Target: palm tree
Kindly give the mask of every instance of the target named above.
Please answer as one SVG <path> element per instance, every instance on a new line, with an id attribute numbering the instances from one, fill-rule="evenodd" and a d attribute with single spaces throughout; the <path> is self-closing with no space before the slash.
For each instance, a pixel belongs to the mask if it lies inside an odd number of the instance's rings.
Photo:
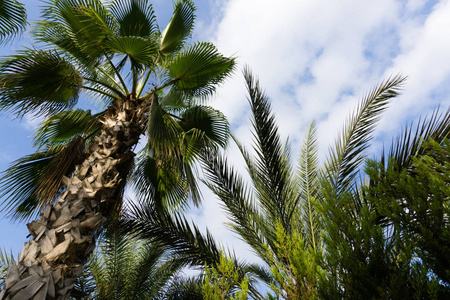
<path id="1" fill-rule="evenodd" d="M 122 235 L 117 228 L 109 227 L 85 266 L 84 274 L 78 280 L 71 295 L 71 299 L 96 299 L 100 300 L 115 299 L 159 299 L 163 297 L 171 282 L 180 271 L 182 265 L 179 260 L 172 259 L 176 254 L 163 245 L 145 240 L 140 240 L 127 235 Z"/>
<path id="2" fill-rule="evenodd" d="M 322 255 L 326 250 L 322 240 L 323 230 L 322 212 L 317 210 L 329 195 L 337 199 L 349 190 L 355 187 L 355 179 L 361 163 L 364 159 L 364 151 L 380 114 L 386 107 L 390 100 L 396 96 L 399 85 L 403 82 L 403 78 L 394 77 L 381 84 L 365 97 L 354 114 L 347 122 L 343 132 L 323 169 L 319 168 L 317 149 L 315 123 L 311 124 L 303 145 L 297 170 L 293 169 L 290 162 L 289 145 L 282 143 L 274 117 L 271 113 L 268 99 L 247 69 L 243 73 L 246 79 L 250 104 L 253 115 L 252 122 L 255 136 L 254 157 L 238 142 L 240 150 L 244 158 L 251 181 L 249 187 L 244 181 L 222 156 L 205 153 L 203 161 L 207 174 L 205 182 L 224 204 L 232 222 L 229 227 L 234 231 L 253 248 L 255 252 L 270 268 L 270 272 L 262 268 L 256 273 L 269 284 L 277 296 L 287 299 L 313 299 L 319 296 L 319 280 L 325 271 L 321 265 Z"/>
<path id="3" fill-rule="evenodd" d="M 15 0 L 3 0 L 0 4 L 0 44 L 9 41 L 17 35 L 24 31 L 27 23 L 26 18 L 27 20 L 26 12 L 25 8 L 23 4 Z"/>
<path id="4" fill-rule="evenodd" d="M 38 152 L 18 160 L 3 175 L 1 188 L 6 199 L 4 207 L 13 218 L 28 218 L 40 213 L 39 219 L 28 224 L 32 239 L 26 243 L 18 261 L 9 267 L 4 290 L 0 293 L 0 299 L 66 299 L 94 247 L 95 236 L 109 216 L 117 215 L 122 203 L 122 196 L 128 177 L 143 191 L 159 193 L 172 200 L 188 192 L 197 204 L 199 197 L 191 165 L 203 148 L 224 145 L 228 130 L 226 121 L 220 113 L 201 104 L 233 70 L 235 59 L 223 57 L 212 44 L 203 42 L 187 45 L 194 23 L 194 4 L 188 0 L 180 0 L 175 3 L 173 16 L 164 30 L 160 33 L 151 4 L 144 0 L 114 1 L 105 4 L 98 0 L 51 0 L 43 9 L 43 18 L 32 32 L 40 48 L 25 49 L 3 61 L 0 67 L 0 108 L 15 113 L 19 118 L 26 114 L 47 117 L 35 136 Z M 82 92 L 95 97 L 106 108 L 97 114 L 74 108 Z M 137 161 L 132 151 L 143 134 L 149 139 Z"/>

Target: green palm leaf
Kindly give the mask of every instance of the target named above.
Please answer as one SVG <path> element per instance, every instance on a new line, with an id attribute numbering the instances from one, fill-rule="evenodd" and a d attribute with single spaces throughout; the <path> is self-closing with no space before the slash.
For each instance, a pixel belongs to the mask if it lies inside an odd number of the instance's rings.
<path id="1" fill-rule="evenodd" d="M 124 219 L 121 224 L 122 228 L 128 232 L 136 233 L 140 237 L 162 244 L 177 252 L 180 261 L 186 266 L 203 266 L 205 263 L 209 265 L 218 261 L 220 254 L 219 248 L 216 244 L 211 234 L 207 230 L 206 235 L 202 234 L 198 227 L 194 224 L 190 224 L 183 216 L 176 214 L 170 215 L 166 210 L 159 210 L 149 203 L 130 203 L 127 208 L 124 215 Z"/>
<path id="2" fill-rule="evenodd" d="M 422 147 L 422 143 L 429 140 L 430 138 L 441 144 L 444 139 L 449 137 L 450 133 L 450 110 L 444 113 L 440 113 L 438 108 L 430 116 L 418 121 L 417 126 L 414 131 L 412 124 L 409 128 L 404 129 L 402 134 L 393 142 L 387 156 L 394 158 L 398 168 L 408 168 L 412 163 L 412 157 L 417 157 L 424 154 L 425 149 Z"/>
<path id="3" fill-rule="evenodd" d="M 7 251 L 3 249 L 0 249 L 0 289 L 3 289 L 5 280 L 6 278 L 8 266 L 16 260 L 12 254 L 12 253 Z"/>
<path id="4" fill-rule="evenodd" d="M 158 27 L 156 23 L 156 19 L 152 4 L 145 0 L 118 0 L 113 2 L 110 8 L 112 15 L 114 15 L 120 27 L 119 32 L 120 36 L 148 37 L 153 35 L 158 31 Z"/>
<path id="5" fill-rule="evenodd" d="M 9 168 L 4 171 L 0 180 L 0 186 L 1 196 L 6 198 L 3 204 L 2 211 L 7 211 L 10 216 L 14 219 L 26 219 L 32 217 L 36 212 L 36 207 L 40 204 L 40 199 L 36 192 L 41 180 L 48 169 L 52 160 L 59 151 L 54 150 L 35 153 L 16 160 Z"/>
<path id="6" fill-rule="evenodd" d="M 174 82 L 174 88 L 178 89 L 189 95 L 196 97 L 204 97 L 212 93 L 218 84 L 222 82 L 226 77 L 232 73 L 235 65 L 235 60 L 222 56 L 213 45 L 209 43 L 199 42 L 188 48 L 175 57 L 168 66 L 169 76 Z"/>
<path id="7" fill-rule="evenodd" d="M 182 47 L 188 36 L 189 37 L 193 28 L 195 17 L 194 13 L 195 9 L 194 3 L 189 0 L 178 0 L 174 5 L 174 12 L 172 17 L 168 24 L 164 30 L 161 35 L 160 44 L 160 53 L 164 56 L 170 56 Z"/>
<path id="8" fill-rule="evenodd" d="M 99 128 L 98 120 L 102 113 L 92 115 L 90 110 L 85 111 L 81 109 L 76 109 L 72 110 L 68 110 L 54 115 L 47 119 L 37 130 L 34 138 L 37 148 L 48 147 L 54 144 L 64 144 L 69 142 L 77 136 L 85 135 L 90 136 L 96 132 Z"/>
<path id="9" fill-rule="evenodd" d="M 112 52 L 123 54 L 130 60 L 131 65 L 133 68 L 142 69 L 143 66 L 147 66 L 149 67 L 153 66 L 157 56 L 157 44 L 153 39 L 134 36 L 127 36 L 125 37 L 118 37 L 110 38 L 108 42 L 108 46 Z"/>
<path id="10" fill-rule="evenodd" d="M 204 184 L 218 196 L 221 201 L 225 204 L 225 208 L 231 221 L 230 227 L 234 231 L 245 241 L 251 246 L 260 257 L 264 257 L 266 249 L 263 246 L 266 241 L 267 235 L 270 235 L 270 229 L 271 224 L 267 223 L 260 213 L 250 192 L 243 180 L 232 167 L 229 167 L 226 158 L 208 150 L 202 157 L 202 163 L 206 172 L 205 177 Z"/>
<path id="11" fill-rule="evenodd" d="M 10 40 L 25 30 L 27 23 L 27 17 L 25 7 L 23 4 L 15 0 L 4 0 L 0 2 L 0 44 L 1 44 Z"/>
<path id="12" fill-rule="evenodd" d="M 182 208 L 187 204 L 189 187 L 183 171 L 184 164 L 177 159 L 172 157 L 168 157 L 160 158 L 152 156 L 145 150 L 138 158 L 130 178 L 130 182 L 134 188 L 138 198 L 148 203 L 152 203 L 156 208 L 160 209 L 165 208 L 170 210 Z"/>
<path id="13" fill-rule="evenodd" d="M 218 145 L 225 148 L 229 135 L 229 125 L 225 116 L 219 111 L 207 106 L 194 106 L 185 110 L 180 116 L 181 120 L 179 122 L 184 131 L 188 133 L 192 130 L 195 129 L 201 132 L 204 138 L 201 142 L 202 146 L 207 145 Z M 200 142 L 193 139 L 196 143 Z"/>
<path id="14" fill-rule="evenodd" d="M 285 147 L 281 144 L 277 126 L 274 117 L 271 113 L 270 103 L 267 97 L 260 88 L 258 81 L 255 80 L 247 68 L 244 73 L 249 94 L 249 100 L 251 108 L 253 114 L 252 123 L 254 130 L 256 158 L 254 165 L 254 171 L 250 173 L 255 184 L 257 196 L 265 211 L 266 215 L 271 216 L 273 223 L 276 219 L 282 224 L 286 231 L 290 231 L 290 218 L 295 207 L 296 203 L 296 192 L 294 188 L 291 176 L 291 170 L 289 158 L 289 154 Z"/>
<path id="15" fill-rule="evenodd" d="M 36 115 L 50 115 L 71 107 L 77 103 L 82 82 L 82 78 L 79 73 L 72 64 L 57 53 L 53 51 L 27 50 L 17 55 L 12 56 L 2 62 L 0 66 L 0 110 L 12 110 L 19 116 L 29 113 Z"/>
<path id="16" fill-rule="evenodd" d="M 300 183 L 300 193 L 299 197 L 301 208 L 301 214 L 294 217 L 301 221 L 300 231 L 304 231 L 306 235 L 306 240 L 313 249 L 314 251 L 318 250 L 320 238 L 320 234 L 318 220 L 318 214 L 315 207 L 315 201 L 320 200 L 319 168 L 318 150 L 317 143 L 317 134 L 315 122 L 312 122 L 307 132 L 301 152 L 299 163 L 298 176 L 298 180 Z"/>
<path id="17" fill-rule="evenodd" d="M 85 141 L 82 137 L 77 137 L 65 144 L 57 145 L 59 144 L 52 145 L 47 150 L 23 157 L 17 160 L 7 169 L 3 171 L 3 175 L 0 179 L 0 192 L 1 197 L 5 197 L 2 210 L 6 210 L 13 219 L 25 219 L 33 217 L 41 212 L 45 206 L 53 201 L 58 196 L 58 192 L 63 188 L 63 177 L 69 175 L 73 170 L 74 165 L 78 163 L 84 152 L 85 145 Z"/>
<path id="18" fill-rule="evenodd" d="M 59 29 L 63 31 L 70 40 L 65 39 L 64 48 L 71 53 L 73 48 L 77 52 L 81 52 L 91 60 L 96 61 L 101 57 L 109 52 L 105 44 L 108 38 L 114 35 L 118 30 L 118 26 L 117 22 L 102 3 L 100 0 L 50 0 L 48 6 L 44 8 L 44 20 L 50 23 L 50 29 L 45 36 L 53 43 L 52 34 L 54 32 L 51 28 L 55 23 Z M 60 41 L 62 34 L 58 34 L 54 40 Z"/>
<path id="19" fill-rule="evenodd" d="M 386 108 L 392 98 L 396 97 L 399 93 L 399 89 L 405 80 L 405 77 L 395 76 L 387 80 L 376 87 L 361 101 L 353 115 L 348 118 L 341 134 L 337 140 L 334 148 L 330 150 L 328 159 L 325 168 L 325 175 L 330 183 L 334 193 L 340 194 L 352 185 L 361 165 L 365 158 L 364 150 L 368 147 L 368 143 L 371 139 L 371 135 L 379 119 L 381 114 Z"/>

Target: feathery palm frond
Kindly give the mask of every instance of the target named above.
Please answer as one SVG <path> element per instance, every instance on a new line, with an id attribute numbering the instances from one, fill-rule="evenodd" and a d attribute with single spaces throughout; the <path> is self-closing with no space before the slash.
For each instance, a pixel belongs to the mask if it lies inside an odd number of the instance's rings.
<path id="1" fill-rule="evenodd" d="M 183 216 L 177 214 L 171 215 L 165 210 L 157 209 L 153 206 L 145 203 L 135 204 L 131 203 L 127 208 L 121 226 L 128 232 L 133 232 L 142 238 L 148 239 L 154 242 L 157 242 L 170 248 L 177 252 L 179 259 L 186 266 L 200 266 L 218 261 L 220 251 L 209 231 L 204 236 L 197 226 L 188 222 Z"/>
<path id="2" fill-rule="evenodd" d="M 106 231 L 104 231 L 98 247 L 94 252 L 85 267 L 85 272 L 84 276 L 78 280 L 73 298 L 78 299 L 90 292 L 90 299 L 155 299 L 163 292 L 163 287 L 167 285 L 171 279 L 178 273 L 182 264 L 178 261 L 171 259 L 173 255 L 166 247 L 160 244 L 141 239 L 137 239 L 128 235 L 124 235 L 116 223 L 108 226 Z"/>
<path id="3" fill-rule="evenodd" d="M 229 167 L 226 159 L 217 153 L 207 152 L 202 157 L 202 162 L 206 173 L 204 182 L 206 186 L 214 192 L 225 205 L 229 217 L 233 223 L 229 225 L 237 234 L 253 248 L 258 255 L 264 254 L 265 250 L 263 246 L 266 240 L 271 224 L 267 224 L 261 215 L 251 194 L 243 181 L 233 168 Z"/>
<path id="4" fill-rule="evenodd" d="M 342 133 L 336 142 L 335 147 L 330 150 L 325 169 L 325 174 L 333 189 L 338 196 L 352 185 L 362 162 L 365 158 L 364 150 L 368 147 L 368 143 L 371 139 L 371 135 L 379 119 L 381 114 L 387 107 L 391 99 L 398 96 L 400 87 L 404 82 L 406 78 L 399 76 L 395 76 L 381 83 L 365 96 L 358 106 L 353 115 L 348 118 L 344 126 Z"/>
<path id="5" fill-rule="evenodd" d="M 260 88 L 257 80 L 255 80 L 248 69 L 245 69 L 244 74 L 249 94 L 249 100 L 253 116 L 252 122 L 254 130 L 256 156 L 255 159 L 255 172 L 250 174 L 256 186 L 256 192 L 259 200 L 265 211 L 266 215 L 270 215 L 273 220 L 278 220 L 288 232 L 290 229 L 290 218 L 296 203 L 296 192 L 293 187 L 289 157 L 289 153 L 280 141 L 280 137 L 274 116 L 272 115 L 269 101 L 267 97 Z"/>
<path id="6" fill-rule="evenodd" d="M 11 252 L 9 252 L 3 249 L 0 249 L 0 289 L 3 289 L 7 273 L 8 266 L 13 262 L 15 261 L 15 259 Z"/>
<path id="7" fill-rule="evenodd" d="M 299 230 L 305 232 L 307 242 L 314 250 L 318 250 L 320 238 L 318 214 L 315 207 L 315 201 L 320 200 L 319 167 L 317 140 L 317 134 L 315 122 L 312 122 L 307 133 L 302 147 L 299 161 L 298 176 L 298 180 L 300 184 L 299 200 L 301 208 L 299 208 L 300 214 L 294 216 L 301 221 Z"/>
<path id="8" fill-rule="evenodd" d="M 27 16 L 25 6 L 21 3 L 15 0 L 2 0 L 0 3 L 0 45 L 4 43 L 9 41 L 25 30 L 27 23 Z"/>
<path id="9" fill-rule="evenodd" d="M 425 152 L 421 144 L 431 138 L 440 144 L 444 139 L 449 137 L 450 133 L 450 110 L 448 110 L 444 113 L 440 113 L 438 108 L 430 116 L 418 121 L 416 129 L 414 130 L 412 125 L 408 128 L 404 129 L 402 134 L 393 142 L 387 156 L 395 159 L 398 168 L 408 168 L 412 162 L 412 157 L 417 157 Z"/>

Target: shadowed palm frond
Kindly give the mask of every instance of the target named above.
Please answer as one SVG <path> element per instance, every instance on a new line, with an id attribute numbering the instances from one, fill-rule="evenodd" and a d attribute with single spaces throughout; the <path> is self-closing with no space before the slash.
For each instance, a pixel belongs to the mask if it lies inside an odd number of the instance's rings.
<path id="1" fill-rule="evenodd" d="M 245 69 L 244 74 L 249 94 L 249 100 L 251 109 L 253 114 L 252 123 L 254 130 L 256 156 L 254 166 L 254 171 L 250 173 L 255 186 L 258 199 L 263 207 L 267 216 L 271 216 L 272 221 L 278 220 L 288 232 L 290 229 L 290 219 L 296 203 L 296 192 L 295 187 L 292 181 L 288 147 L 283 146 L 280 141 L 280 137 L 274 116 L 272 115 L 269 100 L 259 86 L 259 82 L 255 80 L 249 70 Z"/>
<path id="2" fill-rule="evenodd" d="M 334 148 L 330 149 L 329 155 L 325 167 L 325 175 L 335 193 L 339 195 L 354 184 L 354 180 L 365 157 L 364 151 L 367 148 L 372 137 L 372 133 L 382 113 L 387 107 L 391 99 L 398 96 L 400 87 L 404 82 L 406 78 L 399 76 L 395 76 L 383 82 L 376 87 L 364 97 L 353 114 L 347 119 L 342 132 L 336 142 Z"/>
<path id="3" fill-rule="evenodd" d="M 195 17 L 194 10 L 195 12 L 195 7 L 193 2 L 189 0 L 178 0 L 174 5 L 174 12 L 172 17 L 168 24 L 164 30 L 161 35 L 160 44 L 160 52 L 163 57 L 170 56 L 182 47 L 186 40 L 191 34 L 194 24 Z"/>
<path id="4" fill-rule="evenodd" d="M 50 0 L 43 10 L 44 23 L 50 25 L 44 27 L 40 34 L 44 37 L 43 41 L 63 46 L 64 49 L 76 57 L 92 66 L 99 62 L 104 55 L 109 53 L 109 49 L 105 44 L 108 38 L 114 36 L 119 29 L 117 22 L 100 0 Z M 57 31 L 52 28 L 56 25 Z M 84 54 L 85 58 L 81 58 Z M 87 63 L 90 59 L 91 63 Z"/>
<path id="5" fill-rule="evenodd" d="M 4 43 L 9 41 L 17 36 L 25 30 L 27 23 L 27 16 L 25 6 L 21 3 L 15 0 L 2 0 L 0 3 L 0 45 Z"/>
<path id="6" fill-rule="evenodd" d="M 201 277 L 189 278 L 178 276 L 172 281 L 168 288 L 168 289 L 160 299 L 161 300 L 199 300 L 204 299 L 202 288 L 203 283 Z"/>
<path id="7" fill-rule="evenodd" d="M 13 219 L 20 220 L 26 220 L 40 213 L 45 206 L 54 200 L 63 184 L 63 177 L 68 175 L 72 171 L 72 167 L 77 163 L 84 151 L 84 139 L 79 136 L 68 143 L 60 145 L 54 145 L 45 151 L 35 153 L 16 160 L 9 168 L 4 171 L 0 181 L 0 188 L 1 196 L 6 198 L 3 204 L 2 211 L 7 211 L 8 215 Z"/>
<path id="8" fill-rule="evenodd" d="M 266 239 L 270 242 L 271 229 L 272 224 L 268 223 L 259 212 L 252 195 L 242 179 L 233 168 L 229 167 L 226 159 L 218 154 L 213 152 L 205 152 L 202 157 L 202 163 L 206 172 L 205 177 L 204 184 L 215 193 L 224 204 L 229 217 L 232 222 L 229 226 L 234 231 L 255 250 L 256 253 L 262 257 L 265 252 L 264 245 Z"/>
<path id="9" fill-rule="evenodd" d="M 420 155 L 424 154 L 424 149 L 421 144 L 431 138 L 440 144 L 444 139 L 449 137 L 450 133 L 450 109 L 443 113 L 442 114 L 437 108 L 431 115 L 430 117 L 426 117 L 419 121 L 414 131 L 413 125 L 404 129 L 402 134 L 393 142 L 387 156 L 394 159 L 399 169 L 411 167 L 412 162 L 412 157 L 417 157 Z M 390 161 L 388 158 L 386 162 Z"/>
<path id="10" fill-rule="evenodd" d="M 103 113 L 96 114 L 92 115 L 90 110 L 85 111 L 81 109 L 74 109 L 65 111 L 52 116 L 45 121 L 37 130 L 34 137 L 34 143 L 38 148 L 49 147 L 55 144 L 65 144 L 72 140 L 77 136 L 84 136 L 91 137 L 99 128 L 99 124 L 98 122 L 99 118 Z"/>
<path id="11" fill-rule="evenodd" d="M 163 158 L 152 156 L 144 150 L 138 157 L 134 168 L 130 177 L 130 181 L 139 199 L 151 203 L 158 209 L 164 208 L 172 211 L 182 209 L 186 206 L 189 194 L 189 188 L 188 183 L 185 177 L 183 162 L 173 157 L 165 157 Z"/>
<path id="12" fill-rule="evenodd" d="M 12 56 L 2 61 L 0 68 L 0 110 L 11 110 L 19 116 L 29 113 L 42 116 L 50 115 L 72 107 L 77 103 L 80 89 L 82 84 L 82 78 L 79 73 L 72 64 L 57 53 L 53 51 L 27 50 L 17 55 Z"/>
<path id="13" fill-rule="evenodd" d="M 143 239 L 137 239 L 128 235 L 124 235 L 117 223 L 109 224 L 104 232 L 98 246 L 85 266 L 85 273 L 83 277 L 78 280 L 73 298 L 78 299 L 93 299 L 76 297 L 83 294 L 98 299 L 156 299 L 163 291 L 163 287 L 169 284 L 170 280 L 178 273 L 182 264 L 178 261 L 172 259 L 173 255 L 166 246 Z"/>
<path id="14" fill-rule="evenodd" d="M 225 148 L 230 133 L 229 124 L 225 116 L 219 111 L 207 106 L 194 106 L 185 110 L 180 116 L 180 120 L 179 122 L 184 131 L 188 134 L 191 130 L 195 129 L 201 132 L 204 138 L 198 142 L 195 138 L 191 139 L 194 143 L 201 143 L 200 147 L 195 147 L 196 149 L 200 149 L 204 146 L 210 146 L 217 145 Z M 200 153 L 196 153 L 197 156 Z"/>
<path id="15" fill-rule="evenodd" d="M 132 232 L 143 238 L 159 243 L 168 247 L 176 252 L 180 261 L 185 266 L 203 266 L 205 263 L 209 265 L 218 261 L 220 255 L 220 251 L 209 231 L 204 236 L 200 231 L 198 227 L 193 224 L 191 225 L 183 216 L 175 214 L 172 217 L 167 211 L 156 209 L 153 205 L 144 203 L 138 204 L 130 203 L 125 212 L 124 218 L 121 224 L 122 228 L 128 232 Z"/>

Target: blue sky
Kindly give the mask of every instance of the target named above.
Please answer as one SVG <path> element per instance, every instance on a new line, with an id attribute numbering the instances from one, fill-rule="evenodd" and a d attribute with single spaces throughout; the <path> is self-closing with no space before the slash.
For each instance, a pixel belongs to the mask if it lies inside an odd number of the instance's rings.
<path id="1" fill-rule="evenodd" d="M 366 92 L 382 80 L 394 74 L 402 74 L 408 76 L 402 95 L 393 102 L 378 126 L 372 150 L 376 153 L 396 135 L 405 124 L 418 119 L 420 115 L 429 113 L 440 104 L 442 109 L 448 109 L 450 101 L 450 1 L 392 0 L 359 1 L 353 0 L 227 0 L 204 0 L 195 2 L 197 6 L 197 21 L 193 39 L 213 42 L 225 55 L 238 57 L 239 69 L 217 92 L 210 104 L 222 110 L 232 123 L 234 133 L 247 144 L 251 139 L 249 116 L 244 84 L 240 69 L 245 65 L 249 66 L 259 78 L 270 97 L 282 134 L 293 142 L 294 158 L 310 121 L 317 120 L 321 153 L 323 158 L 346 118 Z M 30 140 L 36 121 L 31 119 L 13 120 L 10 116 L 2 115 L 0 119 L 0 170 L 4 170 L 10 162 L 33 151 Z M 208 227 L 222 242 L 234 247 L 239 256 L 252 260 L 251 253 L 245 247 L 223 224 L 227 220 L 218 203 L 209 192 L 204 191 L 205 200 L 202 209 L 190 211 L 190 216 L 203 228 Z M 0 245 L 19 253 L 28 231 L 23 223 L 12 225 L 6 218 L 0 221 Z M 171 1 L 155 0 L 154 3 L 161 29 L 169 21 L 172 6 Z M 38 18 L 38 1 L 26 1 L 30 18 Z M 227 151 L 230 157 L 239 165 L 240 158 L 235 148 L 231 146 Z M 18 48 L 27 42 L 26 38 L 12 44 L 9 48 Z M 1 55 L 9 54 L 10 50 L 4 47 L 0 51 Z M 82 105 L 90 105 L 86 99 Z"/>

